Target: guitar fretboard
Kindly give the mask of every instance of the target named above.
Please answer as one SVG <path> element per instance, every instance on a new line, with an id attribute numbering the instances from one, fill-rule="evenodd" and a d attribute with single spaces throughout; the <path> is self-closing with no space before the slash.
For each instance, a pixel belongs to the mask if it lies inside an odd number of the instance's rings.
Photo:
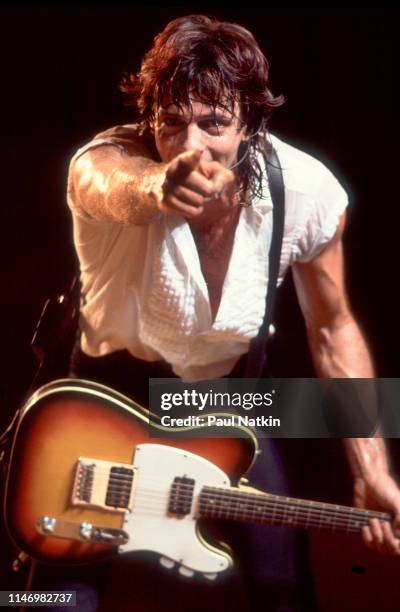
<path id="1" fill-rule="evenodd" d="M 199 497 L 198 510 L 199 516 L 205 518 L 223 519 L 293 527 L 335 530 L 350 533 L 357 533 L 373 518 L 390 522 L 393 518 L 386 513 L 333 504 L 259 493 L 244 492 L 234 488 L 207 486 L 202 489 Z"/>

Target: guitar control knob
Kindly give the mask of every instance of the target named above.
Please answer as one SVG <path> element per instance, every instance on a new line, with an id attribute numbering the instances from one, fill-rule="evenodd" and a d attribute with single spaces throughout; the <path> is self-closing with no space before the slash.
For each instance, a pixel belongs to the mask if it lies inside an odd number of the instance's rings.
<path id="1" fill-rule="evenodd" d="M 159 560 L 160 564 L 167 569 L 171 569 L 175 566 L 175 562 L 172 560 L 168 558 L 164 557 L 160 557 Z"/>
<path id="2" fill-rule="evenodd" d="M 90 539 L 92 535 L 93 527 L 91 523 L 84 522 L 80 524 L 79 531 L 80 534 L 83 539 L 88 540 Z"/>
<path id="3" fill-rule="evenodd" d="M 179 571 L 180 574 L 186 577 L 190 578 L 194 575 L 194 571 L 184 566 L 180 566 Z"/>
<path id="4" fill-rule="evenodd" d="M 205 578 L 211 581 L 215 580 L 217 577 L 217 573 L 203 573 L 204 578 Z"/>
<path id="5" fill-rule="evenodd" d="M 39 526 L 44 533 L 53 533 L 56 525 L 56 519 L 52 517 L 46 516 L 45 516 L 41 518 L 39 522 Z"/>

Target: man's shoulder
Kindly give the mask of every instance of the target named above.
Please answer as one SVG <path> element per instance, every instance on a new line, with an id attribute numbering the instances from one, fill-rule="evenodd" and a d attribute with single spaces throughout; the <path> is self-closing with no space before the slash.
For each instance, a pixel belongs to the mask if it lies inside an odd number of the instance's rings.
<path id="1" fill-rule="evenodd" d="M 148 133 L 142 133 L 137 124 L 126 124 L 114 126 L 96 134 L 75 152 L 72 158 L 72 165 L 85 153 L 104 145 L 113 145 L 129 155 L 142 155 L 156 159 L 158 156 L 155 146 L 153 137 Z"/>
<path id="2" fill-rule="evenodd" d="M 106 129 L 94 135 L 93 140 L 111 140 L 124 141 L 129 142 L 136 139 L 141 139 L 140 130 L 138 124 L 125 124 L 121 125 L 116 125 Z"/>
<path id="3" fill-rule="evenodd" d="M 300 262 L 304 263 L 310 261 L 318 255 L 334 236 L 341 216 L 345 210 L 348 203 L 347 194 L 334 175 L 319 159 L 287 143 L 272 135 L 271 142 L 278 155 L 283 172 L 285 188 L 285 227 L 284 246 L 289 263 Z"/>
<path id="4" fill-rule="evenodd" d="M 270 137 L 271 142 L 275 149 L 279 158 L 283 173 L 285 186 L 288 190 L 313 197 L 319 190 L 322 184 L 327 182 L 332 183 L 338 183 L 331 170 L 317 157 L 298 148 L 276 136 L 271 134 Z"/>
<path id="5" fill-rule="evenodd" d="M 139 124 L 124 124 L 114 126 L 96 134 L 90 142 L 93 143 L 100 142 L 114 144 L 123 148 L 129 153 L 132 152 L 136 153 L 141 151 L 142 148 L 155 153 L 154 138 L 146 131 L 141 131 Z"/>

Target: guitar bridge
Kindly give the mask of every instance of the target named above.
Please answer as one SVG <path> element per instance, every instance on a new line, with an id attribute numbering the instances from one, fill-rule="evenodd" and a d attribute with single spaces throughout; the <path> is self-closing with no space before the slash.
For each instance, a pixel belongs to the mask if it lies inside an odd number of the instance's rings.
<path id="1" fill-rule="evenodd" d="M 36 529 L 39 534 L 48 537 L 66 539 L 82 542 L 88 542 L 98 544 L 102 544 L 114 547 L 123 545 L 129 543 L 129 536 L 124 530 L 94 525 L 90 523 L 81 523 L 70 521 L 60 520 L 53 517 L 45 516 L 39 519 L 36 524 Z"/>
<path id="2" fill-rule="evenodd" d="M 71 503 L 75 506 L 87 506 L 105 509 L 123 513 L 132 509 L 135 469 L 129 464 L 116 463 L 85 457 L 79 457 L 76 467 L 73 486 Z"/>

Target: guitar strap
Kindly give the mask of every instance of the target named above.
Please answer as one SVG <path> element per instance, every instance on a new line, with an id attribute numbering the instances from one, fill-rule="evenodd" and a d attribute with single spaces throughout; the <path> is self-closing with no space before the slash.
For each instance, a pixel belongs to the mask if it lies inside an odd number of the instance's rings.
<path id="1" fill-rule="evenodd" d="M 285 207 L 285 202 L 284 185 L 281 165 L 275 149 L 270 145 L 270 149 L 265 158 L 270 195 L 272 200 L 273 206 L 272 218 L 273 226 L 272 236 L 269 254 L 269 275 L 267 287 L 265 313 L 262 324 L 256 337 L 251 341 L 246 363 L 244 377 L 247 378 L 261 378 L 265 368 L 267 355 L 266 351 L 269 332 L 269 328 L 271 323 L 276 293 L 280 262 L 284 229 Z"/>

